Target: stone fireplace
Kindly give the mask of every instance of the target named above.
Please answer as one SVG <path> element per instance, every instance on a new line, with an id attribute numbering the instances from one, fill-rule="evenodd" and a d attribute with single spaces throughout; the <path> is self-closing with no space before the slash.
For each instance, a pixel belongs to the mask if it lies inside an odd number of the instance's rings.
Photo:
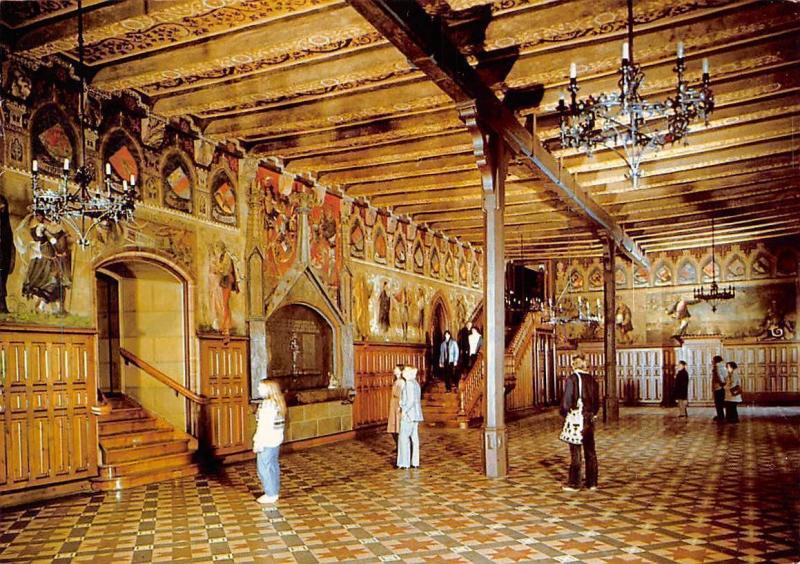
<path id="1" fill-rule="evenodd" d="M 289 304 L 278 309 L 266 323 L 266 329 L 268 345 L 268 357 L 270 361 L 270 378 L 279 381 L 288 403 L 298 403 L 298 392 L 301 400 L 311 390 L 328 389 L 333 375 L 333 330 L 327 319 L 314 309 L 306 305 L 296 304 Z"/>

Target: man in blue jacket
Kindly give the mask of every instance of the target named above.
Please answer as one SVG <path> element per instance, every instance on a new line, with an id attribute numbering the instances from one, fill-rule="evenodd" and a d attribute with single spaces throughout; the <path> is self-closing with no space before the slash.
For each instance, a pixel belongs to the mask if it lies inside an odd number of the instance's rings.
<path id="1" fill-rule="evenodd" d="M 448 329 L 444 334 L 444 341 L 440 344 L 439 359 L 439 367 L 443 375 L 447 391 L 451 392 L 454 382 L 457 388 L 458 383 L 456 379 L 458 374 L 457 370 L 457 366 L 459 358 L 459 349 L 458 344 L 451 338 L 451 334 Z"/>

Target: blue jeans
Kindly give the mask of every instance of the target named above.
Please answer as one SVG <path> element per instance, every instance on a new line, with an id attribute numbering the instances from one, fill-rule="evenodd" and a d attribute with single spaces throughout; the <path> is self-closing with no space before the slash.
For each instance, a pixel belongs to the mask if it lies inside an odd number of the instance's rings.
<path id="1" fill-rule="evenodd" d="M 269 496 L 278 496 L 280 487 L 280 475 L 279 456 L 280 446 L 268 447 L 257 453 L 257 471 L 265 492 Z"/>

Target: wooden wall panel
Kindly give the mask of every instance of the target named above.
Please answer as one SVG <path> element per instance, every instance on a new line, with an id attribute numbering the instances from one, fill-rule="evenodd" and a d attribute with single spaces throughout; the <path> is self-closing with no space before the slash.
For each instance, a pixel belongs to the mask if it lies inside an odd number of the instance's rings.
<path id="1" fill-rule="evenodd" d="M 95 336 L 92 332 L 71 330 L 49 330 L 20 328 L 0 332 L 0 441 L 0 492 L 91 477 L 97 475 L 97 421 L 91 410 L 96 398 L 96 379 L 94 358 Z"/>
<path id="2" fill-rule="evenodd" d="M 711 385 L 711 363 L 713 356 L 719 354 L 727 361 L 733 360 L 738 364 L 746 400 L 768 400 L 772 402 L 795 401 L 800 393 L 800 342 L 749 342 L 723 341 L 717 338 L 686 339 L 683 347 L 626 347 L 618 349 L 618 391 L 621 402 L 655 404 L 663 401 L 665 385 L 670 392 L 678 360 L 685 360 L 690 375 L 689 390 L 689 403 L 711 404 L 714 400 Z M 602 343 L 580 343 L 578 349 L 561 349 L 558 353 L 558 374 L 563 386 L 563 379 L 570 373 L 569 358 L 576 350 L 586 354 L 592 370 L 597 376 L 603 388 L 604 378 Z"/>
<path id="3" fill-rule="evenodd" d="M 247 418 L 249 411 L 249 387 L 247 341 L 240 339 L 225 341 L 221 338 L 200 336 L 201 388 L 203 394 L 209 398 L 210 402 L 206 407 L 200 424 L 205 428 L 200 430 L 200 439 L 207 442 L 213 453 L 220 455 L 249 450 L 252 446 L 252 439 L 247 431 Z"/>
<path id="4" fill-rule="evenodd" d="M 391 391 L 394 380 L 393 371 L 395 366 L 400 363 L 419 368 L 418 380 L 422 386 L 426 381 L 428 369 L 427 348 L 423 345 L 369 344 L 355 344 L 355 397 L 353 407 L 353 416 L 354 428 L 385 423 L 388 419 L 389 402 L 391 397 Z"/>

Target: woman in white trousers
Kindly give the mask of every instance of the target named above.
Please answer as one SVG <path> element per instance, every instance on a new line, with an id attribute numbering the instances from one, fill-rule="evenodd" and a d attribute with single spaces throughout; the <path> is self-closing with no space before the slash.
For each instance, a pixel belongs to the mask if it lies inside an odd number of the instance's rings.
<path id="1" fill-rule="evenodd" d="M 397 468 L 419 467 L 420 459 L 418 425 L 423 419 L 421 404 L 421 390 L 419 384 L 416 380 L 417 369 L 412 367 L 404 367 L 402 375 L 405 382 L 400 401 L 401 414 L 397 458 Z"/>

